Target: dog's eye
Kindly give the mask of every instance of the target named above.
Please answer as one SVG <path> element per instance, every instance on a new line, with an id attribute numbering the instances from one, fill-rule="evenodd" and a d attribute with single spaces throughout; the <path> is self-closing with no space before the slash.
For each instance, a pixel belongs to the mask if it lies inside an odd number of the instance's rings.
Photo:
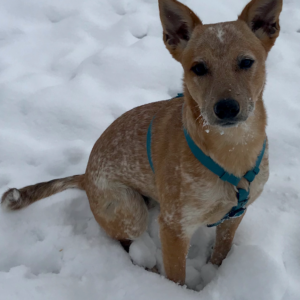
<path id="1" fill-rule="evenodd" d="M 198 76 L 203 76 L 207 74 L 208 72 L 208 70 L 205 64 L 203 63 L 199 63 L 197 64 L 190 69 Z"/>
<path id="2" fill-rule="evenodd" d="M 252 64 L 253 66 L 254 60 L 250 59 L 242 59 L 239 64 L 239 67 L 242 69 L 247 69 L 251 68 Z"/>

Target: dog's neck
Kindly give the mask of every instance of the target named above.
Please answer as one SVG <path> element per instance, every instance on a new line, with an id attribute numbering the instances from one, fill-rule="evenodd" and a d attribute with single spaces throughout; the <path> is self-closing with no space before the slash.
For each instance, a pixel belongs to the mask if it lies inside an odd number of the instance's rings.
<path id="1" fill-rule="evenodd" d="M 183 122 L 193 140 L 204 153 L 209 156 L 226 170 L 236 176 L 240 177 L 253 168 L 256 162 L 258 156 L 263 147 L 263 143 L 266 138 L 266 113 L 262 99 L 262 93 L 255 105 L 255 109 L 251 116 L 244 122 L 235 127 L 228 128 L 224 128 L 216 126 L 207 125 L 201 114 L 200 110 L 198 106 L 186 89 L 184 97 L 185 103 L 183 113 Z"/>

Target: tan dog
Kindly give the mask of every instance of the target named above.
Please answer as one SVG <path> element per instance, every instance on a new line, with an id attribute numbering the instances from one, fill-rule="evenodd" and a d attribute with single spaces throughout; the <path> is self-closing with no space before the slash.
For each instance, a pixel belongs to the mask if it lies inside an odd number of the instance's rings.
<path id="1" fill-rule="evenodd" d="M 160 203 L 160 213 L 159 222 L 165 272 L 169 279 L 181 284 L 185 283 L 185 268 L 190 239 L 198 227 L 217 222 L 237 204 L 236 188 L 231 184 L 222 180 L 199 162 L 190 150 L 184 135 L 183 128 L 187 130 L 192 139 L 202 151 L 231 174 L 240 177 L 253 168 L 266 138 L 266 114 L 262 98 L 266 78 L 265 63 L 268 53 L 279 34 L 279 17 L 282 7 L 282 0 L 252 0 L 244 9 L 237 21 L 207 25 L 203 25 L 199 18 L 186 6 L 174 0 L 160 0 L 159 5 L 165 45 L 175 59 L 182 64 L 184 71 L 184 97 L 148 104 L 135 108 L 119 117 L 101 136 L 92 150 L 85 174 L 38 184 L 20 189 L 10 189 L 2 196 L 2 205 L 11 210 L 20 209 L 36 201 L 62 191 L 68 188 L 79 188 L 86 191 L 92 211 L 97 221 L 111 237 L 124 242 L 134 240 L 146 230 L 148 210 L 143 196 L 150 197 Z M 217 227 L 216 242 L 210 261 L 214 264 L 220 265 L 230 249 L 235 232 L 243 217 L 228 220 Z M 260 168 L 260 172 L 251 185 L 248 205 L 259 197 L 268 178 L 268 153 L 266 149 Z M 153 173 L 147 157 L 146 140 L 148 127 L 153 118 L 151 153 L 155 173 Z M 243 178 L 237 186 L 248 190 L 249 182 Z"/>

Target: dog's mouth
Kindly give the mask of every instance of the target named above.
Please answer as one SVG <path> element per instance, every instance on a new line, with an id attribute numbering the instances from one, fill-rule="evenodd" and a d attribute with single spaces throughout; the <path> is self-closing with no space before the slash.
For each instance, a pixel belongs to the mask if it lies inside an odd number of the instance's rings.
<path id="1" fill-rule="evenodd" d="M 214 120 L 214 122 L 209 124 L 215 127 L 229 128 L 238 126 L 241 122 L 241 120 L 237 119 L 233 120 Z"/>
<path id="2" fill-rule="evenodd" d="M 242 124 L 243 120 L 237 119 L 233 120 L 213 120 L 212 122 L 206 121 L 206 124 L 211 126 L 216 127 L 228 128 L 237 127 L 241 122 Z"/>
<path id="3" fill-rule="evenodd" d="M 228 128 L 237 126 L 239 123 L 238 121 L 228 121 L 224 122 L 220 122 L 218 125 L 225 128 Z"/>
<path id="4" fill-rule="evenodd" d="M 221 120 L 215 120 L 214 125 L 220 127 L 225 128 L 229 128 L 236 127 L 243 123 L 249 118 L 246 117 L 240 116 L 238 117 L 233 119 Z"/>

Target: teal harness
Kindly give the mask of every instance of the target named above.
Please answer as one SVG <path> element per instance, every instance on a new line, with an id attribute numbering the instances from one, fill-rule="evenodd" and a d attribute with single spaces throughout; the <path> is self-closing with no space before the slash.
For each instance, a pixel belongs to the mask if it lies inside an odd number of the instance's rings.
<path id="1" fill-rule="evenodd" d="M 266 139 L 264 142 L 262 150 L 257 159 L 255 167 L 249 171 L 241 178 L 227 172 L 222 167 L 212 160 L 209 156 L 205 155 L 201 149 L 196 145 L 190 136 L 185 128 L 183 129 L 185 138 L 190 149 L 194 156 L 208 169 L 215 174 L 222 180 L 230 183 L 236 187 L 242 178 L 245 178 L 249 183 L 249 187 L 252 181 L 253 181 L 260 170 L 259 167 L 263 158 L 266 146 Z M 237 188 L 237 205 L 232 208 L 221 220 L 216 223 L 206 226 L 211 227 L 217 226 L 222 223 L 226 220 L 239 217 L 244 214 L 249 198 L 250 186 L 248 191 L 241 188 Z M 150 123 L 147 134 L 147 154 L 150 166 L 154 173 L 154 169 L 151 154 L 151 142 L 153 118 Z M 176 98 L 183 97 L 183 94 L 178 94 Z"/>

